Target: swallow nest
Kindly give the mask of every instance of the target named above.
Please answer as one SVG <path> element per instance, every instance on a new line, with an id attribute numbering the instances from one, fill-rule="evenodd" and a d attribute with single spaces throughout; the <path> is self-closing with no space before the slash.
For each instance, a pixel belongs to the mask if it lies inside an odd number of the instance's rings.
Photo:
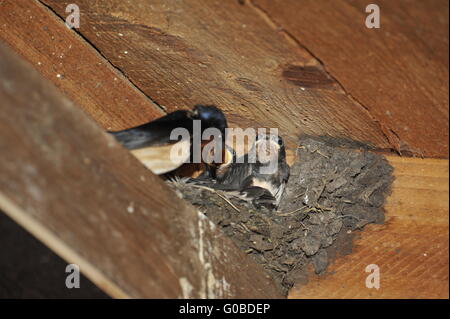
<path id="1" fill-rule="evenodd" d="M 392 168 L 382 155 L 375 154 L 362 144 L 350 141 L 321 137 L 311 137 L 305 136 L 300 139 L 297 151 L 297 159 L 291 168 L 291 175 L 279 207 L 275 212 L 264 208 L 257 209 L 250 204 L 225 192 L 213 190 L 178 181 L 169 183 L 185 199 L 190 202 L 206 215 L 247 254 L 264 267 L 285 294 L 294 284 L 301 285 L 307 282 L 309 267 L 319 274 L 325 273 L 330 260 L 338 254 L 347 254 L 351 252 L 352 239 L 356 232 L 361 231 L 367 223 L 383 223 L 384 219 L 383 205 L 393 179 Z"/>

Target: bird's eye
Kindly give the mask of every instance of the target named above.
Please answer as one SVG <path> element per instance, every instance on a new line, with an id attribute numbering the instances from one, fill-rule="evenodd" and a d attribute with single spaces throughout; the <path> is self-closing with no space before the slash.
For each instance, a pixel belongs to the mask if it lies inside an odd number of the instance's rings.
<path id="1" fill-rule="evenodd" d="M 280 138 L 278 138 L 278 143 L 281 147 L 283 144 L 283 140 Z"/>

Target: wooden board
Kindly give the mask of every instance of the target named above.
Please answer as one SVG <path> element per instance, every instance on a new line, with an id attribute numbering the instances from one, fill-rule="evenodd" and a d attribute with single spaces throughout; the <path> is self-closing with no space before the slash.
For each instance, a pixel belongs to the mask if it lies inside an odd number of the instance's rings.
<path id="1" fill-rule="evenodd" d="M 258 265 L 254 263 L 202 214 L 176 196 L 159 177 L 155 176 L 78 108 L 6 47 L 0 43 L 0 154 L 2 162 L 0 166 L 0 209 L 70 263 L 78 264 L 82 272 L 95 284 L 113 297 L 170 298 L 265 298 L 282 297 L 273 283 Z"/>
<path id="2" fill-rule="evenodd" d="M 280 31 L 286 33 L 320 60 L 327 71 L 334 78 L 345 88 L 346 92 L 367 109 L 375 121 L 379 122 L 391 142 L 397 144 L 396 149 L 402 153 L 432 157 L 448 158 L 449 95 L 448 90 L 448 51 L 449 5 L 447 0 L 422 1 L 418 0 L 383 0 L 372 2 L 360 0 L 317 1 L 315 0 L 251 0 L 251 4 L 261 11 Z M 365 27 L 365 19 L 370 14 L 365 12 L 366 6 L 371 3 L 376 3 L 380 8 L 380 29 L 369 29 Z"/>
<path id="3" fill-rule="evenodd" d="M 117 130 L 126 126 L 133 126 L 156 118 L 165 113 L 133 85 L 88 43 L 74 32 L 68 29 L 63 22 L 44 6 L 35 0 L 8 0 L 0 2 L 0 40 L 6 43 L 30 63 L 46 78 L 59 88 L 64 94 L 78 105 L 106 129 Z"/>
<path id="4" fill-rule="evenodd" d="M 224 110 L 233 126 L 248 127 L 277 127 L 286 138 L 289 145 L 294 145 L 300 133 L 346 137 L 369 142 L 383 149 L 395 149 L 379 125 L 365 109 L 350 97 L 322 68 L 319 62 L 304 49 L 283 36 L 276 30 L 253 8 L 235 1 L 222 1 L 218 0 L 181 2 L 173 0 L 126 0 L 98 1 L 80 0 L 81 24 L 77 31 L 146 95 L 167 111 L 189 107 L 197 103 L 215 104 Z M 66 16 L 65 7 L 72 1 L 52 0 L 42 1 L 58 14 L 63 22 Z M 122 112 L 122 118 L 128 115 Z"/>
<path id="5" fill-rule="evenodd" d="M 369 142 L 380 148 L 392 150 L 408 155 L 448 157 L 448 59 L 448 18 L 445 14 L 445 3 L 438 0 L 432 5 L 417 1 L 382 2 L 383 28 L 378 30 L 362 27 L 366 15 L 362 1 L 337 1 L 325 8 L 324 2 L 310 1 L 269 2 L 264 0 L 243 2 L 191 1 L 188 6 L 174 1 L 81 2 L 82 23 L 78 32 L 94 46 L 89 52 L 87 43 L 75 50 L 66 50 L 82 40 L 63 25 L 67 0 L 42 0 L 60 15 L 60 19 L 35 1 L 6 1 L 0 3 L 4 17 L 2 37 L 75 100 L 104 127 L 115 130 L 145 122 L 161 114 L 161 109 L 171 110 L 189 107 L 196 103 L 215 103 L 224 108 L 233 126 L 271 126 L 279 128 L 292 148 L 299 133 L 326 134 Z M 110 68 L 127 84 L 131 80 L 136 86 L 135 90 L 117 90 L 112 76 L 104 83 L 104 72 L 85 70 L 80 65 L 96 65 L 93 53 Z M 68 55 L 67 59 L 55 54 L 55 38 L 58 51 Z M 95 103 L 81 100 L 96 95 Z M 98 74 L 88 85 L 82 86 L 94 74 Z M 44 57 L 51 68 L 42 67 Z M 19 16 L 22 23 L 15 23 L 14 16 Z M 144 101 L 140 89 L 149 98 Z M 296 18 L 295 11 L 302 15 L 301 19 Z M 354 52 L 370 52 L 370 54 L 354 54 Z M 54 77 L 61 74 L 65 81 Z M 152 107 L 141 107 L 144 102 Z M 416 21 L 422 28 L 415 28 Z M 97 90 L 100 84 L 105 90 Z"/>
<path id="6" fill-rule="evenodd" d="M 320 276 L 311 275 L 309 283 L 303 287 L 294 287 L 290 293 L 289 298 L 449 298 L 449 184 L 448 171 L 449 165 L 447 160 L 419 159 L 389 157 L 389 161 L 394 167 L 395 178 L 392 195 L 388 199 L 386 206 L 386 222 L 382 225 L 368 225 L 359 234 L 351 254 L 337 259 L 327 270 L 327 274 Z M 365 272 L 365 268 L 371 264 L 378 265 L 380 272 L 380 288 L 366 288 L 366 278 L 372 273 Z"/>
<path id="7" fill-rule="evenodd" d="M 189 107 L 196 103 L 214 103 L 223 108 L 234 126 L 275 126 L 288 138 L 288 145 L 294 145 L 298 133 L 327 134 L 367 141 L 382 149 L 393 149 L 405 154 L 448 157 L 448 111 L 443 107 L 448 107 L 448 81 L 443 73 L 448 72 L 448 31 L 441 26 L 448 24 L 448 16 L 443 17 L 440 2 L 433 6 L 406 1 L 382 2 L 382 24 L 390 29 L 369 37 L 377 46 L 369 47 L 359 28 L 365 16 L 360 1 L 339 2 L 301 1 L 306 6 L 298 11 L 294 1 L 285 1 L 282 6 L 271 6 L 268 1 L 191 1 L 187 3 L 175 1 L 78 1 L 82 14 L 80 35 L 64 26 L 65 6 L 72 1 L 42 0 L 51 10 L 35 0 L 0 0 L 0 38 L 34 66 L 40 73 L 57 86 L 104 128 L 119 129 L 145 122 L 162 114 L 161 109 L 170 110 Z M 409 172 L 395 198 L 402 198 L 390 223 L 367 233 L 367 242 L 381 240 L 387 243 L 367 252 L 374 255 L 382 249 L 400 243 L 405 249 L 388 250 L 391 254 L 405 252 L 405 261 L 399 261 L 400 266 L 416 259 L 424 241 L 417 236 L 407 241 L 411 229 L 417 229 L 416 233 L 427 237 L 431 231 L 437 233 L 428 241 L 447 244 L 447 260 L 434 248 L 430 252 L 440 268 L 448 270 L 448 222 L 445 227 L 425 225 L 430 219 L 408 216 L 408 210 L 424 209 L 424 201 L 434 197 L 438 207 L 449 206 L 442 194 L 426 189 L 432 181 L 418 174 L 421 165 L 414 166 L 395 164 L 397 172 Z M 449 279 L 436 269 L 437 279 L 411 287 L 415 280 L 395 286 L 398 277 L 388 272 L 385 279 L 382 267 L 382 288 L 377 296 L 442 296 Z M 95 282 L 120 295 L 142 295 L 142 291 L 121 293 L 123 288 L 87 265 Z M 356 272 L 348 272 L 341 281 L 330 281 L 330 290 L 312 285 L 310 296 L 332 296 L 339 284 L 351 283 Z M 354 278 L 356 290 L 347 289 L 338 296 L 364 296 L 360 285 L 368 274 L 356 267 L 359 277 Z M 116 172 L 105 182 L 125 181 L 130 193 L 143 192 L 121 172 Z M 397 269 L 401 274 L 429 278 L 430 272 L 420 266 L 416 269 Z M 123 259 L 120 265 L 112 264 L 107 254 L 115 249 L 111 245 L 99 259 L 111 268 L 108 274 L 114 274 L 115 266 L 130 265 Z M 84 195 L 95 194 L 94 186 L 102 184 L 98 180 L 93 186 L 75 193 L 74 201 L 83 202 Z M 24 216 L 22 208 L 7 198 L 2 198 L 16 214 L 16 220 Z M 80 148 L 85 142 L 78 139 L 69 150 L 76 160 L 85 160 L 72 148 Z M 448 179 L 442 183 L 442 168 L 436 181 L 448 196 Z M 122 198 L 113 202 L 126 210 L 137 211 Z M 136 224 L 127 224 L 121 227 L 145 232 L 140 219 Z M 71 247 L 55 247 L 60 253 L 73 260 Z M 120 153 L 118 157 L 134 167 L 136 161 Z M 378 64 L 369 64 L 368 57 L 371 51 Z M 149 267 L 149 263 L 137 262 L 136 268 Z M 35 188 L 30 188 L 28 201 L 32 201 Z M 355 16 L 359 20 L 357 29 L 352 29 Z M 47 229 L 38 228 L 35 233 L 43 235 Z M 292 12 L 298 14 L 295 23 L 290 19 Z M 118 163 L 107 163 L 106 167 L 119 167 Z M 54 214 L 60 206 L 52 207 L 49 214 Z M 78 175 L 72 172 L 72 183 L 76 182 Z M 97 166 L 103 173 L 104 166 L 101 160 Z M 133 243 L 132 253 L 139 252 L 138 247 Z M 104 149 L 100 147 L 96 154 L 103 156 Z M 318 41 L 325 41 L 326 53 Z M 19 202 L 28 200 L 13 194 Z M 412 193 L 411 187 L 425 188 Z M 163 197 L 157 201 L 164 204 L 168 197 Z M 97 147 L 105 142 L 94 139 Z M 79 212 L 79 208 L 71 203 L 72 210 Z M 308 24 L 298 29 L 298 22 Z M 394 223 L 400 219 L 406 226 Z M 348 269 L 343 260 L 341 269 Z M 139 280 L 132 277 L 131 285 Z M 28 114 L 33 121 L 37 115 Z M 9 119 L 0 121 L 11 125 Z M 95 134 L 85 136 L 89 141 Z M 66 194 L 72 191 L 67 184 Z M 364 242 L 357 247 L 371 245 Z M 367 255 L 356 255 L 362 260 Z M 336 35 L 340 41 L 331 41 Z M 29 220 L 20 220 L 30 226 Z"/>

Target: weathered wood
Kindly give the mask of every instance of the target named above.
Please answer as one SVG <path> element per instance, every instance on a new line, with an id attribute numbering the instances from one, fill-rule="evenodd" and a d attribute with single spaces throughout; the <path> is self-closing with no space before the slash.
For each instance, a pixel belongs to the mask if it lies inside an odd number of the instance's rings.
<path id="1" fill-rule="evenodd" d="M 164 114 L 162 110 L 134 87 L 130 82 L 82 38 L 65 26 L 64 22 L 36 0 L 7 0 L 0 2 L 0 38 L 27 60 L 46 78 L 55 84 L 64 94 L 81 107 L 103 127 L 110 130 L 117 130 L 125 126 L 133 126 L 156 118 Z"/>
<path id="2" fill-rule="evenodd" d="M 198 0 L 183 2 L 172 0 L 97 1 L 79 0 L 78 4 L 81 11 L 81 27 L 77 30 L 115 66 L 121 70 L 135 85 L 154 101 L 169 111 L 191 106 L 197 103 L 215 104 L 224 110 L 232 126 L 249 127 L 277 127 L 286 138 L 288 145 L 294 146 L 300 133 L 346 137 L 369 142 L 383 149 L 396 148 L 386 137 L 379 125 L 364 108 L 348 96 L 322 68 L 319 62 L 304 49 L 283 36 L 249 5 L 240 5 L 238 1 Z M 66 17 L 65 8 L 72 1 L 54 0 L 41 0 L 62 18 Z"/>
<path id="3" fill-rule="evenodd" d="M 319 277 L 311 275 L 309 283 L 305 287 L 292 288 L 289 298 L 449 298 L 449 201 L 448 197 L 449 187 L 448 169 L 449 165 L 448 160 L 420 159 L 389 157 L 389 162 L 393 165 L 395 178 L 392 195 L 388 199 L 386 207 L 386 222 L 382 225 L 369 225 L 359 234 L 351 254 L 337 259 L 330 267 L 326 275 Z M 365 284 L 368 274 L 364 269 L 371 264 L 376 264 L 380 270 L 380 289 L 368 289 Z"/>
<path id="4" fill-rule="evenodd" d="M 4 45 L 0 44 L 0 174 L 0 208 L 67 261 L 78 264 L 82 272 L 107 293 L 115 297 L 154 297 L 165 298 L 188 297 L 282 297 L 260 267 L 252 262 L 202 214 L 180 199 L 157 177 L 144 167 L 128 152 L 120 146 L 77 107 L 40 76 L 34 69 L 14 55 Z"/>
<path id="5" fill-rule="evenodd" d="M 251 0 L 252 4 L 259 10 L 277 27 L 283 30 L 307 49 L 322 62 L 328 72 L 341 83 L 347 92 L 364 106 L 382 127 L 385 133 L 400 152 L 428 157 L 437 157 L 448 158 L 449 95 L 448 90 L 448 49 L 449 5 L 447 0 L 422 1 L 418 0 L 382 0 L 374 2 L 380 7 L 381 24 L 379 29 L 369 29 L 365 27 L 365 19 L 370 14 L 365 12 L 366 6 L 372 2 L 361 0 L 317 1 L 313 0 Z"/>

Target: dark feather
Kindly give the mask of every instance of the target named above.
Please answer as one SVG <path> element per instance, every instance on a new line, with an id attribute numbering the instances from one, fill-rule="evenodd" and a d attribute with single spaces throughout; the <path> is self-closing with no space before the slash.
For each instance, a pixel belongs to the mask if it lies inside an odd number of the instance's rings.
<path id="1" fill-rule="evenodd" d="M 170 140 L 170 135 L 173 129 L 180 127 L 185 128 L 190 132 L 192 131 L 193 122 L 192 121 L 192 111 L 184 110 L 178 110 L 151 122 L 132 128 L 116 132 L 108 132 L 111 134 L 126 148 L 131 150 L 151 146 L 157 146 L 176 142 L 180 140 L 180 138 L 174 140 Z"/>

